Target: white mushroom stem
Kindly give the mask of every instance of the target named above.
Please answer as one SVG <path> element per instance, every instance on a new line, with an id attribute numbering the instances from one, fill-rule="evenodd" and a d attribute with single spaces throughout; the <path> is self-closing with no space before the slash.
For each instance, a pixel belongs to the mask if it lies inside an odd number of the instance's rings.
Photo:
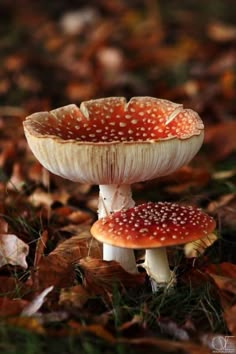
<path id="1" fill-rule="evenodd" d="M 119 210 L 133 207 L 135 203 L 132 197 L 131 189 L 130 185 L 119 185 L 100 185 L 100 189 L 98 209 L 98 215 L 99 219 Z M 114 260 L 120 263 L 121 265 L 126 271 L 134 273 L 137 272 L 136 263 L 134 252 L 132 249 L 121 248 L 106 244 L 103 244 L 103 259 L 108 261 L 110 260 Z"/>
<path id="2" fill-rule="evenodd" d="M 153 292 L 157 291 L 159 287 L 166 286 L 171 280 L 172 276 L 172 272 L 170 271 L 168 259 L 166 250 L 165 246 L 160 248 L 146 249 L 145 259 L 145 262 L 143 266 L 146 269 L 147 273 L 150 277 Z"/>

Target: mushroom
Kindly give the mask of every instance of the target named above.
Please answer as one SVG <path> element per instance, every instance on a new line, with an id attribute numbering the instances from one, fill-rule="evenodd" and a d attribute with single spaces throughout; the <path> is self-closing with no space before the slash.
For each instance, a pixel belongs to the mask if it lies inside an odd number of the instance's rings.
<path id="1" fill-rule="evenodd" d="M 161 99 L 149 97 L 134 97 L 127 103 L 124 97 L 110 97 L 82 102 L 79 108 L 73 104 L 56 109 L 49 112 L 38 112 L 27 117 L 23 124 L 26 137 L 31 150 L 44 167 L 55 174 L 76 182 L 81 182 L 100 185 L 100 190 L 98 212 L 100 218 L 122 209 L 126 209 L 134 206 L 130 187 L 132 183 L 148 180 L 161 176 L 169 174 L 190 161 L 202 145 L 204 125 L 197 113 L 189 109 L 184 109 L 182 105 Z M 137 268 L 133 252 L 104 244 L 103 259 L 108 260 L 116 260 L 127 270 L 133 272 Z"/>
<path id="2" fill-rule="evenodd" d="M 91 232 L 94 237 L 101 242 L 108 243 L 114 246 L 136 249 L 146 249 L 144 267 L 151 279 L 152 289 L 155 292 L 159 286 L 168 284 L 172 278 L 172 274 L 169 267 L 166 250 L 166 246 L 177 245 L 194 241 L 205 237 L 213 231 L 215 227 L 215 220 L 196 207 L 167 202 L 157 202 L 159 203 L 148 202 L 126 210 L 122 210 L 99 220 L 92 225 Z"/>

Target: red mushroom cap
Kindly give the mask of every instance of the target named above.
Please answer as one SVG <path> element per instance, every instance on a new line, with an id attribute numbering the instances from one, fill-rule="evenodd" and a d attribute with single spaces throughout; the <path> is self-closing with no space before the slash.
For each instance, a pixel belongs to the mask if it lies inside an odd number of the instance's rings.
<path id="1" fill-rule="evenodd" d="M 118 141 L 141 141 L 176 138 L 185 139 L 193 135 L 199 135 L 204 126 L 198 114 L 190 109 L 184 109 L 181 104 L 177 104 L 167 100 L 149 97 L 134 97 L 127 103 L 124 97 L 110 97 L 101 99 L 87 101 L 82 103 L 80 109 L 75 105 L 72 104 L 49 112 L 41 112 L 41 119 L 35 119 L 34 115 L 30 116 L 24 125 L 34 131 L 36 135 L 49 135 L 56 136 L 63 140 L 69 140 L 82 141 L 97 143 L 104 143 Z"/>
<path id="2" fill-rule="evenodd" d="M 101 242 L 110 244 L 114 246 L 127 248 L 144 249 L 163 247 L 191 242 L 204 237 L 213 231 L 215 227 L 215 220 L 197 208 L 191 206 L 187 206 L 166 202 L 161 202 L 155 203 L 149 202 L 129 209 L 117 212 L 109 216 L 96 221 L 91 228 L 91 232 L 94 237 Z"/>
<path id="3" fill-rule="evenodd" d="M 73 181 L 95 184 L 129 184 L 150 179 L 169 174 L 189 162 L 202 146 L 204 125 L 197 113 L 189 109 L 184 109 L 182 105 L 165 100 L 149 97 L 134 97 L 127 103 L 123 97 L 111 97 L 87 101 L 82 103 L 79 108 L 73 104 L 47 112 L 39 112 L 27 117 L 23 124 L 26 137 L 31 150 L 43 166 L 53 173 Z"/>

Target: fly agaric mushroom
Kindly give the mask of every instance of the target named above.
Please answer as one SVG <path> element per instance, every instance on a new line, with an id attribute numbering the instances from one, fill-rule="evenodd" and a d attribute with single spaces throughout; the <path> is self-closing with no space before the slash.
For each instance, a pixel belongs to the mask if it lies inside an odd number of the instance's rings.
<path id="1" fill-rule="evenodd" d="M 100 185 L 98 214 L 100 218 L 116 211 L 134 206 L 130 187 L 132 183 L 148 180 L 161 176 L 169 174 L 190 161 L 202 145 L 204 125 L 197 113 L 189 109 L 184 109 L 182 105 L 165 100 L 149 97 L 134 97 L 127 103 L 124 97 L 112 97 L 81 102 L 80 108 L 73 104 L 47 112 L 39 112 L 27 117 L 23 124 L 26 137 L 31 150 L 44 167 L 55 174 L 76 182 L 83 182 Z M 127 271 L 134 271 L 136 267 L 134 255 L 131 250 L 123 250 L 105 244 L 103 254 L 104 260 L 117 260 Z"/>
<path id="2" fill-rule="evenodd" d="M 164 284 L 165 285 L 170 282 L 172 274 L 169 267 L 166 250 L 166 246 L 177 245 L 194 241 L 205 237 L 213 231 L 215 227 L 215 220 L 199 209 L 192 206 L 186 206 L 168 202 L 157 202 L 159 203 L 148 202 L 126 210 L 122 210 L 99 220 L 94 223 L 91 229 L 92 235 L 99 241 L 110 244 L 114 246 L 135 249 L 146 249 L 145 261 L 144 266 L 151 279 L 153 291 L 156 291 L 157 287 Z"/>

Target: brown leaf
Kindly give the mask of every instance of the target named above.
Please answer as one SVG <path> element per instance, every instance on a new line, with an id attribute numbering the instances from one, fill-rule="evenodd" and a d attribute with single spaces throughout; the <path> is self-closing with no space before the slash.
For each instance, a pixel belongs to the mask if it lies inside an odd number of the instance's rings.
<path id="1" fill-rule="evenodd" d="M 232 306 L 236 293 L 236 265 L 230 263 L 224 262 L 226 263 L 216 264 L 212 264 L 208 266 L 205 268 L 205 272 L 210 275 L 210 276 L 214 281 L 217 286 L 220 290 L 219 294 L 220 296 L 221 303 L 225 311 Z"/>
<path id="2" fill-rule="evenodd" d="M 34 266 L 36 269 L 38 265 L 42 256 L 43 256 L 44 250 L 46 246 L 46 243 L 48 239 L 48 234 L 47 230 L 44 230 L 40 235 L 39 239 L 37 241 L 35 253 L 34 262 Z"/>
<path id="3" fill-rule="evenodd" d="M 29 252 L 29 246 L 15 235 L 11 234 L 0 234 L 0 267 L 1 267 L 7 264 L 16 265 L 21 266 L 21 267 L 26 269 L 28 266 L 27 261 L 26 263 L 26 258 Z"/>
<path id="4" fill-rule="evenodd" d="M 49 254 L 51 255 L 42 257 L 38 265 L 37 281 L 38 287 L 37 291 L 41 291 L 46 288 L 52 285 L 56 288 L 63 288 L 72 286 L 74 282 L 75 277 L 74 268 L 73 264 L 65 259 L 61 256 L 56 254 Z"/>
<path id="5" fill-rule="evenodd" d="M 100 246 L 96 240 L 92 238 L 87 228 L 79 228 L 77 225 L 77 228 L 82 231 L 77 235 L 70 238 L 62 242 L 47 256 L 42 257 L 38 265 L 38 269 L 34 275 L 35 286 L 39 285 L 39 292 L 46 288 L 52 285 L 56 287 L 63 288 L 69 287 L 73 285 L 75 275 L 74 270 L 74 266 L 81 258 L 85 257 L 89 254 L 93 254 L 95 256 L 100 256 Z"/>
<path id="6" fill-rule="evenodd" d="M 231 334 L 231 335 L 236 336 L 236 303 L 235 305 L 227 309 L 224 314 L 224 317 L 227 324 L 227 326 Z M 235 345 L 236 347 L 236 344 Z"/>
<path id="7" fill-rule="evenodd" d="M 116 341 L 115 337 L 109 332 L 105 328 L 98 324 L 84 325 L 82 325 L 76 322 L 71 320 L 68 324 L 73 330 L 73 333 L 76 334 L 80 334 L 86 332 L 87 332 L 100 338 L 101 338 L 106 341 L 111 343 L 115 343 Z"/>
<path id="8" fill-rule="evenodd" d="M 90 214 L 87 212 L 81 210 L 77 210 L 73 212 L 68 216 L 68 219 L 72 222 L 76 224 L 87 223 L 85 224 L 91 223 L 92 219 L 91 214 Z"/>
<path id="9" fill-rule="evenodd" d="M 26 290 L 26 285 L 16 278 L 12 276 L 8 277 L 9 276 L 1 276 L 0 279 L 0 292 L 1 296 L 7 296 L 8 298 L 12 298 L 16 296 L 17 294 L 19 297 L 19 292 L 20 294 L 22 289 L 24 292 L 24 287 Z"/>
<path id="10" fill-rule="evenodd" d="M 81 285 L 77 285 L 66 289 L 62 289 L 60 293 L 59 304 L 61 305 L 68 306 L 72 306 L 80 309 L 81 308 L 82 308 L 87 301 L 89 297 L 89 295 L 86 289 Z"/>
<path id="11" fill-rule="evenodd" d="M 234 279 L 233 279 L 229 277 L 221 276 L 214 274 L 210 273 L 210 275 L 214 280 L 218 287 L 222 290 L 226 291 L 235 295 L 236 295 L 236 278 Z"/>
<path id="12" fill-rule="evenodd" d="M 11 325 L 12 326 L 22 328 L 30 331 L 36 333 L 40 334 L 44 334 L 45 333 L 44 329 L 41 325 L 39 319 L 37 319 L 33 317 L 30 318 L 26 317 L 15 317 L 7 320 L 7 323 Z"/>
<path id="13" fill-rule="evenodd" d="M 0 316 L 4 317 L 9 316 L 15 316 L 20 314 L 23 309 L 28 303 L 28 301 L 20 299 L 10 299 L 6 297 L 0 297 Z"/>
<path id="14" fill-rule="evenodd" d="M 207 184 L 210 179 L 210 174 L 208 170 L 206 168 L 200 167 L 183 166 L 183 167 L 178 170 L 170 175 L 163 178 L 163 183 L 167 184 L 165 188 L 169 193 L 173 193 L 178 194 L 182 193 L 187 190 L 191 188 L 198 188 L 202 187 Z"/>
<path id="15" fill-rule="evenodd" d="M 215 274 L 224 277 L 229 277 L 235 279 L 236 279 L 236 265 L 231 263 L 225 262 L 218 264 L 210 264 L 206 269 L 206 271 L 210 274 Z"/>
<path id="16" fill-rule="evenodd" d="M 236 39 L 236 26 L 230 25 L 226 23 L 216 22 L 214 22 L 209 24 L 207 29 L 208 35 L 209 37 L 217 42 L 222 42 L 235 41 Z"/>
<path id="17" fill-rule="evenodd" d="M 205 142 L 208 153 L 208 155 L 212 161 L 219 161 L 224 159 L 228 156 L 234 151 L 236 150 L 236 141 L 235 137 L 236 125 L 236 120 L 231 120 L 223 122 L 206 127 L 205 132 Z"/>
<path id="18" fill-rule="evenodd" d="M 216 200 L 211 202 L 207 207 L 207 211 L 213 215 L 216 215 L 220 220 L 222 225 L 229 225 L 227 226 L 232 227 L 236 226 L 236 196 L 233 192 L 229 194 L 225 194 L 220 197 Z"/>
<path id="19" fill-rule="evenodd" d="M 14 163 L 13 165 L 13 169 L 10 180 L 8 182 L 6 186 L 7 190 L 19 191 L 23 190 L 24 185 L 25 181 L 24 176 L 23 178 L 22 165 L 19 163 Z"/>
<path id="20" fill-rule="evenodd" d="M 207 348 L 204 346 L 195 343 L 190 341 L 183 342 L 173 341 L 174 340 L 161 339 L 154 337 L 142 337 L 140 338 L 130 339 L 126 339 L 120 338 L 119 342 L 128 344 L 133 346 L 137 346 L 137 348 L 143 347 L 146 351 L 150 351 L 152 347 L 156 348 L 156 353 L 158 353 L 158 351 L 162 351 L 165 353 L 174 353 L 178 354 L 178 353 L 182 352 L 190 354 L 212 354 L 212 351 Z"/>
<path id="21" fill-rule="evenodd" d="M 3 219 L 1 217 L 0 222 L 0 234 L 6 234 L 8 231 L 8 226 L 7 222 Z"/>
<path id="22" fill-rule="evenodd" d="M 72 228 L 77 231 L 77 234 L 66 240 L 60 243 L 51 253 L 52 254 L 59 255 L 65 259 L 70 262 L 77 262 L 81 258 L 85 257 L 90 256 L 97 258 L 101 258 L 101 247 L 99 242 L 94 239 L 91 235 L 89 231 L 90 227 L 80 227 L 76 226 Z M 67 227 L 62 230 L 68 230 Z"/>
<path id="23" fill-rule="evenodd" d="M 144 284 L 145 277 L 145 273 L 141 273 L 133 274 L 126 272 L 117 262 L 113 261 L 105 261 L 88 257 L 80 260 L 79 265 L 83 273 L 83 284 L 85 288 L 91 293 L 96 294 L 102 294 L 106 295 L 111 294 L 114 287 L 114 285 L 119 286 L 129 287 L 133 287 L 140 286 Z"/>

